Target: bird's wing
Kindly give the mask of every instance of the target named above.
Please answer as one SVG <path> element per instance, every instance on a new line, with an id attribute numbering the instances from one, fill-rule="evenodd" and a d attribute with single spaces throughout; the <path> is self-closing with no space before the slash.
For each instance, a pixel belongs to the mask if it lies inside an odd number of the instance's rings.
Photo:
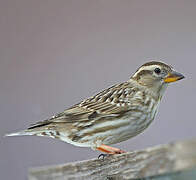
<path id="1" fill-rule="evenodd" d="M 104 117 L 112 117 L 121 115 L 126 112 L 128 111 L 129 103 L 130 96 L 134 96 L 133 95 L 136 90 L 131 87 L 130 87 L 128 82 L 126 82 L 111 87 L 99 93 L 98 94 L 87 99 L 58 114 L 47 120 L 43 121 L 37 123 L 32 125 L 29 129 L 36 128 L 34 127 L 39 127 L 50 124 L 51 123 L 69 123 L 87 121 L 91 120 L 95 118 Z"/>

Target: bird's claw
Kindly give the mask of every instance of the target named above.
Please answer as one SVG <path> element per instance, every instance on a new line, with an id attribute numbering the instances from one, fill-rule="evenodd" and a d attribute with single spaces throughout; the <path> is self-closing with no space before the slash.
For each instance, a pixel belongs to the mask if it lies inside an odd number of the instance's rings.
<path id="1" fill-rule="evenodd" d="M 98 157 L 99 160 L 103 160 L 104 161 L 106 157 L 108 157 L 112 155 L 110 154 L 100 154 Z"/>

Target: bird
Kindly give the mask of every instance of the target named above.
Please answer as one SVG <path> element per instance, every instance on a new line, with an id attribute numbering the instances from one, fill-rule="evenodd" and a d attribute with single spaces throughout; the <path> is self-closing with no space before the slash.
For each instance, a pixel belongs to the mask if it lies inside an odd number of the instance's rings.
<path id="1" fill-rule="evenodd" d="M 112 147 L 110 145 L 114 144 L 130 139 L 143 132 L 153 121 L 157 112 L 160 102 L 165 91 L 169 84 L 184 78 L 184 75 L 174 70 L 173 67 L 162 62 L 158 61 L 151 61 L 140 66 L 137 70 L 128 80 L 110 87 L 74 105 L 60 113 L 58 113 L 50 118 L 31 125 L 25 130 L 5 135 L 8 136 L 16 136 L 31 135 L 49 137 L 61 140 L 76 146 L 84 147 L 88 147 L 106 154 L 120 154 L 126 152 L 118 148 Z"/>

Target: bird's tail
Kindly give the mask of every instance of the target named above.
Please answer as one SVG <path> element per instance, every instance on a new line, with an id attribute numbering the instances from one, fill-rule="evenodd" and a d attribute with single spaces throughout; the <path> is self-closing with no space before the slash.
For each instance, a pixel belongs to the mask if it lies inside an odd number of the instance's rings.
<path id="1" fill-rule="evenodd" d="M 48 130 L 46 126 L 51 123 L 47 120 L 44 121 L 42 121 L 35 124 L 31 125 L 30 126 L 28 129 L 12 133 L 5 134 L 4 136 L 29 136 L 27 135 L 33 136 L 31 135 L 42 136 L 46 134 L 43 134 L 43 133 Z"/>
<path id="2" fill-rule="evenodd" d="M 24 131 L 13 132 L 15 133 L 9 133 L 4 135 L 5 137 L 10 136 L 23 136 L 32 135 L 36 135 L 39 133 L 37 132 L 33 131 L 35 132 L 27 130 L 22 130 Z"/>
<path id="3" fill-rule="evenodd" d="M 57 131 L 53 130 L 39 129 L 27 129 L 25 130 L 12 133 L 9 133 L 4 135 L 5 137 L 14 136 L 41 136 L 55 138 L 59 138 L 60 136 L 59 132 L 58 134 Z"/>

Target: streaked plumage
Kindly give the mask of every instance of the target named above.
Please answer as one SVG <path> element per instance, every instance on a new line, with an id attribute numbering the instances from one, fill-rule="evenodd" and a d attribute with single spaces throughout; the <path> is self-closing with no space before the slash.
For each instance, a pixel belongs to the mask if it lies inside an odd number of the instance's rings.
<path id="1" fill-rule="evenodd" d="M 59 139 L 77 146 L 85 147 L 89 147 L 113 154 L 124 152 L 118 149 L 110 147 L 105 145 L 114 144 L 128 139 L 135 136 L 140 133 L 150 125 L 154 118 L 158 108 L 158 106 L 165 90 L 169 82 L 173 82 L 185 77 L 181 74 L 173 71 L 172 67 L 160 62 L 152 61 L 141 66 L 129 80 L 120 84 L 115 85 L 71 107 L 47 120 L 31 125 L 28 129 L 17 133 L 8 134 L 8 136 L 23 135 L 29 135 L 46 136 Z"/>

